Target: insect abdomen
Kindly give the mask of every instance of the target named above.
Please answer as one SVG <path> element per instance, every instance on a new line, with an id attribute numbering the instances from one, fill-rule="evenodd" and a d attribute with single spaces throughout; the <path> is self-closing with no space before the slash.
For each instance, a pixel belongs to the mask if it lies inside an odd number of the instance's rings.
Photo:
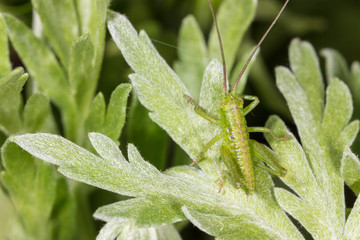
<path id="1" fill-rule="evenodd" d="M 243 114 L 243 100 L 231 94 L 225 99 L 223 106 L 223 119 L 226 126 L 224 126 L 227 132 L 227 139 L 225 140 L 232 155 L 239 167 L 241 174 L 243 178 L 243 182 L 247 186 L 241 186 L 245 191 L 252 192 L 255 190 L 255 180 L 253 167 L 250 150 L 249 141 L 249 135 L 246 127 L 247 125 L 246 120 Z M 240 182 L 242 180 L 232 179 L 236 182 Z"/>

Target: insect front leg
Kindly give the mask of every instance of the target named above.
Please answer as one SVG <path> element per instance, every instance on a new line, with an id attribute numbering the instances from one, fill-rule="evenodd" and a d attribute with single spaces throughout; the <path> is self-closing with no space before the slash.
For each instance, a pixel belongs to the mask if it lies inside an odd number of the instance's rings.
<path id="1" fill-rule="evenodd" d="M 246 100 L 251 100 L 252 102 L 243 109 L 244 115 L 245 116 L 255 108 L 259 103 L 260 102 L 258 97 L 257 96 L 247 95 L 243 95 L 242 98 Z"/>
<path id="2" fill-rule="evenodd" d="M 185 94 L 184 96 L 187 100 L 188 102 L 194 106 L 194 111 L 199 115 L 210 122 L 219 126 L 221 126 L 221 121 L 209 115 L 197 104 L 195 102 L 191 97 Z"/>
<path id="3" fill-rule="evenodd" d="M 222 133 L 217 135 L 207 143 L 200 153 L 199 157 L 197 159 L 193 159 L 193 162 L 189 165 L 191 166 L 197 164 L 201 161 L 203 160 L 204 156 L 204 155 L 215 143 L 223 138 L 224 138 L 225 135 Z"/>
<path id="4" fill-rule="evenodd" d="M 256 166 L 266 170 L 270 173 L 274 175 L 279 177 L 283 177 L 287 174 L 287 170 L 281 166 L 276 162 L 275 158 L 270 152 L 270 150 L 254 140 L 249 140 L 251 153 L 253 157 L 254 156 L 267 164 L 269 167 L 266 166 L 261 163 L 256 163 Z"/>

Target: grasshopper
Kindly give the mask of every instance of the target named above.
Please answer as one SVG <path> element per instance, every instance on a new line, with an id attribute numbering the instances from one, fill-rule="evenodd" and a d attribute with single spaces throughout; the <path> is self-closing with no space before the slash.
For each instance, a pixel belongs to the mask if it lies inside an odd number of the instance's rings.
<path id="1" fill-rule="evenodd" d="M 263 145 L 249 138 L 249 133 L 256 132 L 271 133 L 276 139 L 287 139 L 287 136 L 280 138 L 276 137 L 267 127 L 248 127 L 245 116 L 255 108 L 259 103 L 258 97 L 247 95 L 240 95 L 236 94 L 236 88 L 248 65 L 271 29 L 285 8 L 289 0 L 286 1 L 276 17 L 250 55 L 248 59 L 230 91 L 227 88 L 226 66 L 221 37 L 217 22 L 211 2 L 208 0 L 209 6 L 216 29 L 219 42 L 222 60 L 224 81 L 223 90 L 223 97 L 220 106 L 220 112 L 221 118 L 217 119 L 209 115 L 189 96 L 185 95 L 188 102 L 194 106 L 194 111 L 199 115 L 210 122 L 221 127 L 222 129 L 221 133 L 216 136 L 207 143 L 200 153 L 199 157 L 193 160 L 190 165 L 196 164 L 203 160 L 206 152 L 219 140 L 223 140 L 220 150 L 220 155 L 227 169 L 222 174 L 219 191 L 220 193 L 226 179 L 236 188 L 242 188 L 247 194 L 251 194 L 256 191 L 255 181 L 254 166 L 265 169 L 272 174 L 283 178 L 287 173 L 286 169 L 282 167 L 276 162 Z M 266 163 L 266 166 L 261 162 L 252 160 L 254 157 Z M 253 101 L 244 107 L 244 100 Z"/>

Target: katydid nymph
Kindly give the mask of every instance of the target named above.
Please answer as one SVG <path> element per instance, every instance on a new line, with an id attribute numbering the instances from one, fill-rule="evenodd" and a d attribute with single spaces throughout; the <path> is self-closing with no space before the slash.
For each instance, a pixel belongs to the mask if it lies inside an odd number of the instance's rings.
<path id="1" fill-rule="evenodd" d="M 219 126 L 222 128 L 221 133 L 208 142 L 200 153 L 199 157 L 194 159 L 192 165 L 196 164 L 204 159 L 204 154 L 218 141 L 223 140 L 220 150 L 220 156 L 227 169 L 222 175 L 219 192 L 220 192 L 226 179 L 236 188 L 242 188 L 247 194 L 251 194 L 256 191 L 254 167 L 262 168 L 279 177 L 283 177 L 287 174 L 287 170 L 279 165 L 268 152 L 263 145 L 249 138 L 249 133 L 254 132 L 260 132 L 273 134 L 268 128 L 262 127 L 248 127 L 245 116 L 259 104 L 259 99 L 255 96 L 236 94 L 236 88 L 248 65 L 263 41 L 285 8 L 289 0 L 286 1 L 276 17 L 250 55 L 248 59 L 230 91 L 227 88 L 226 66 L 223 48 L 219 29 L 215 15 L 210 0 L 208 0 L 209 5 L 217 33 L 222 58 L 224 82 L 223 89 L 223 95 L 220 107 L 220 120 L 210 116 L 198 105 L 194 101 L 190 96 L 186 95 L 185 96 L 189 103 L 193 105 L 196 113 L 210 122 Z M 253 101 L 244 107 L 244 100 Z M 254 157 L 262 161 L 255 161 Z M 280 139 L 286 139 L 286 136 Z M 265 166 L 262 162 L 266 162 Z"/>

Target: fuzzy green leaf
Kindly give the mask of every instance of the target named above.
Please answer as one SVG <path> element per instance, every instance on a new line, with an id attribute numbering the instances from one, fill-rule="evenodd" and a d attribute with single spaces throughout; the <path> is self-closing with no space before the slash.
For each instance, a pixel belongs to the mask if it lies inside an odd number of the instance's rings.
<path id="1" fill-rule="evenodd" d="M 269 231 L 266 226 L 261 223 L 260 219 L 252 218 L 249 219 L 245 214 L 240 216 L 226 215 L 219 216 L 219 215 L 210 213 L 202 212 L 197 211 L 193 209 L 184 208 L 183 210 L 188 219 L 195 225 L 200 229 L 213 235 L 218 237 L 216 239 L 226 240 L 237 239 L 260 239 L 285 239 L 278 233 Z M 217 225 L 214 224 L 214 220 L 215 221 Z"/>
<path id="2" fill-rule="evenodd" d="M 288 170 L 287 174 L 282 180 L 297 194 L 295 195 L 283 189 L 275 189 L 276 197 L 282 207 L 305 227 L 315 239 L 341 239 L 343 232 L 345 220 L 345 207 L 343 188 L 344 181 L 340 174 L 340 166 L 345 147 L 349 147 L 357 133 L 359 129 L 359 121 L 349 122 L 353 111 L 351 94 L 347 86 L 335 77 L 327 88 L 325 105 L 322 79 L 316 55 L 310 44 L 296 39 L 290 44 L 290 56 L 291 70 L 282 67 L 276 68 L 277 84 L 287 102 L 298 129 L 303 149 L 295 139 L 284 141 L 274 141 L 273 137 L 267 136 L 271 146 L 279 155 L 280 164 Z M 275 117 L 271 117 L 266 125 L 278 136 L 291 135 L 286 129 L 285 124 Z"/>
<path id="3" fill-rule="evenodd" d="M 181 26 L 178 40 L 179 54 L 179 61 L 175 63 L 174 68 L 176 72 L 183 81 L 186 86 L 196 101 L 198 101 L 201 84 L 202 75 L 207 63 L 207 50 L 203 34 L 202 33 L 200 27 L 193 16 L 187 16 L 183 21 Z"/>
<path id="4" fill-rule="evenodd" d="M 126 60 L 136 73 L 130 76 L 141 103 L 149 109 L 151 118 L 167 131 L 170 136 L 193 158 L 197 157 L 204 145 L 214 136 L 220 132 L 220 128 L 210 123 L 195 113 L 192 106 L 185 100 L 184 94 L 189 94 L 179 79 L 165 63 L 154 49 L 144 32 L 138 34 L 124 16 L 111 12 L 109 15 L 108 28 L 115 42 L 122 52 Z M 187 187 L 192 187 L 180 193 L 192 196 L 188 191 L 195 186 L 199 188 L 191 203 L 184 200 L 183 204 L 195 211 L 214 214 L 206 220 L 212 225 L 205 230 L 211 234 L 215 232 L 210 229 L 219 228 L 219 221 L 228 216 L 234 216 L 234 218 L 244 218 L 242 222 L 232 225 L 234 234 L 228 236 L 238 237 L 237 231 L 242 226 L 250 226 L 254 229 L 258 228 L 258 224 L 251 220 L 256 219 L 266 225 L 267 233 L 263 238 L 267 239 L 277 235 L 280 239 L 302 239 L 301 235 L 277 204 L 271 190 L 273 184 L 269 176 L 261 170 L 256 171 L 260 196 L 248 196 L 242 191 L 237 191 L 226 182 L 224 188 L 225 196 L 216 195 L 219 200 L 228 202 L 227 207 L 223 208 L 216 204 L 209 208 L 204 206 L 211 202 L 212 192 L 217 192 L 218 188 L 215 183 L 220 177 L 221 170 L 225 168 L 219 160 L 219 144 L 215 144 L 206 154 L 207 160 L 200 163 L 202 169 L 209 180 L 204 180 L 197 174 L 188 174 L 187 178 L 178 170 L 173 173 L 182 179 L 191 179 Z M 222 96 L 222 89 L 223 81 L 222 68 L 218 61 L 212 61 L 206 68 L 200 94 L 200 105 L 211 115 L 218 118 L 219 106 Z M 210 197 L 206 201 L 196 204 L 200 200 L 199 193 L 206 191 Z M 230 211 L 232 205 L 241 207 L 237 210 Z M 161 186 L 162 192 L 166 193 L 166 188 Z M 141 175 L 150 175 L 147 170 Z M 172 188 L 172 197 L 177 191 Z M 196 223 L 204 220 L 197 218 Z M 177 195 L 176 199 L 184 199 Z M 155 191 L 149 188 L 148 192 Z M 174 187 L 178 184 L 170 184 Z M 245 233 L 251 235 L 250 231 Z M 160 180 L 160 175 L 156 175 Z M 196 220 L 193 216 L 192 221 Z"/>
<path id="5" fill-rule="evenodd" d="M 14 239 L 34 239 L 45 240 L 49 239 L 60 240 L 74 239 L 76 231 L 75 225 L 76 213 L 75 200 L 73 195 L 69 194 L 69 188 L 68 184 L 64 178 L 59 178 L 55 173 L 52 166 L 43 162 L 39 162 L 13 143 L 7 141 L 2 148 L 2 162 L 5 168 L 1 175 L 1 180 L 3 185 L 7 190 L 15 207 L 18 216 L 12 220 L 11 228 L 7 232 L 7 237 Z"/>
<path id="6" fill-rule="evenodd" d="M 94 49 L 88 34 L 83 34 L 73 45 L 71 51 L 71 57 L 69 67 L 69 83 L 75 94 L 76 101 L 77 101 L 79 106 L 79 110 L 87 110 L 87 107 L 92 98 L 96 81 L 96 79 L 94 79 L 93 64 L 92 66 L 93 61 Z"/>
<path id="7" fill-rule="evenodd" d="M 304 91 L 304 94 L 306 94 L 306 102 L 302 103 L 307 104 L 315 124 L 319 124 L 321 120 L 321 116 L 323 112 L 324 104 L 324 86 L 319 66 L 319 62 L 317 57 L 313 48 L 310 44 L 305 42 L 302 42 L 298 39 L 296 39 L 291 42 L 289 54 L 290 64 L 291 68 L 294 73 L 295 77 L 298 79 L 298 83 Z"/>
<path id="8" fill-rule="evenodd" d="M 141 102 L 146 107 L 151 111 L 155 109 L 161 109 L 150 114 L 151 118 L 167 131 L 173 138 L 177 142 L 181 145 L 178 141 L 189 146 L 187 147 L 191 149 L 193 145 L 187 140 L 193 137 L 199 138 L 196 134 L 196 129 L 191 126 L 192 119 L 199 119 L 185 99 L 184 94 L 189 94 L 184 85 L 177 76 L 156 51 L 145 33 L 141 32 L 139 36 L 126 17 L 113 12 L 109 12 L 108 28 L 115 42 L 122 52 L 129 64 L 137 74 L 132 74 L 130 78 Z M 176 132 L 181 131 L 186 128 L 190 135 L 188 139 L 177 139 Z M 159 123 L 156 119 L 162 121 L 167 118 L 167 124 L 172 123 L 169 127 Z M 138 89 L 146 89 L 149 94 L 145 94 Z M 143 58 L 145 52 L 147 57 Z"/>
<path id="9" fill-rule="evenodd" d="M 95 212 L 94 216 L 99 219 L 108 222 L 116 220 L 118 221 L 122 219 L 135 219 L 136 226 L 143 227 L 147 227 L 152 225 L 156 226 L 160 226 L 164 223 L 171 223 L 180 221 L 184 219 L 184 215 L 179 213 L 179 209 L 180 209 L 182 205 L 176 204 L 172 201 L 166 199 L 162 199 L 151 197 L 141 197 L 123 201 L 121 201 L 116 203 L 101 207 Z M 151 219 L 151 225 L 149 223 L 149 219 Z"/>
<path id="10" fill-rule="evenodd" d="M 27 134 L 11 138 L 24 149 L 34 155 L 46 161 L 59 165 L 62 173 L 71 178 L 85 182 L 117 193 L 135 197 L 142 197 L 141 199 L 126 202 L 107 206 L 97 212 L 102 219 L 114 219 L 129 218 L 129 214 L 125 209 L 133 209 L 137 201 L 141 201 L 146 196 L 148 201 L 153 200 L 152 207 L 161 201 L 166 204 L 156 207 L 165 206 L 162 210 L 163 224 L 169 224 L 176 220 L 185 219 L 180 206 L 185 206 L 200 212 L 209 212 L 217 216 L 212 221 L 213 227 L 219 226 L 216 219 L 220 220 L 227 216 L 241 217 L 246 224 L 254 229 L 259 225 L 255 222 L 247 219 L 261 219 L 266 229 L 272 229 L 269 236 L 278 236 L 282 239 L 302 239 L 299 234 L 286 216 L 278 207 L 275 202 L 271 202 L 267 187 L 260 188 L 261 196 L 247 196 L 243 193 L 234 192 L 231 187 L 226 185 L 227 197 L 218 194 L 216 184 L 202 171 L 187 167 L 176 168 L 163 174 L 154 167 L 143 160 L 138 152 L 131 144 L 128 148 L 129 162 L 126 161 L 117 148 L 115 143 L 103 135 L 92 133 L 90 137 L 93 145 L 102 158 L 96 156 L 60 137 L 47 134 Z M 151 211 L 145 207 L 139 208 L 138 213 L 143 218 L 139 219 L 142 226 L 155 226 L 159 224 L 159 218 L 154 218 L 144 213 Z M 270 180 L 267 175 L 262 172 L 259 178 L 271 185 Z M 124 214 L 119 216 L 113 213 L 110 209 L 117 209 L 118 214 Z M 253 200 L 247 201 L 249 197 Z M 234 228 L 239 226 L 234 224 Z"/>
<path id="11" fill-rule="evenodd" d="M 325 64 L 326 62 L 325 69 L 327 74 L 328 82 L 332 81 L 332 78 L 338 78 L 342 80 L 347 84 L 351 91 L 354 104 L 354 108 L 353 119 L 360 119 L 360 95 L 358 94 L 360 91 L 360 66 L 359 62 L 354 62 L 349 69 L 345 60 L 336 50 L 330 49 L 325 49 L 321 52 L 325 59 Z M 358 153 L 360 149 L 360 135 L 355 140 L 353 146 L 353 150 Z"/>
<path id="12" fill-rule="evenodd" d="M 44 30 L 49 41 L 53 47 L 57 55 L 66 69 L 69 65 L 70 59 L 70 55 L 72 43 L 80 34 L 79 29 L 78 17 L 76 15 L 76 11 L 74 1 L 70 0 L 57 1 L 33 0 L 32 2 L 34 7 L 36 11 L 40 17 Z"/>
<path id="13" fill-rule="evenodd" d="M 115 140 L 119 138 L 122 129 L 125 123 L 126 112 L 128 95 L 129 95 L 131 88 L 131 84 L 120 84 L 113 92 L 111 95 L 108 107 L 105 118 L 104 125 L 104 133 L 112 139 Z"/>
<path id="14" fill-rule="evenodd" d="M 102 93 L 100 91 L 94 98 L 91 105 L 89 115 L 86 123 L 88 132 L 98 132 L 102 129 L 105 117 L 106 111 L 106 105 L 104 97 Z"/>
<path id="15" fill-rule="evenodd" d="M 127 102 L 128 96 L 131 89 L 131 85 L 127 84 L 120 84 L 113 92 L 111 95 L 107 110 L 105 108 L 105 101 L 103 95 L 100 93 L 97 95 L 92 104 L 90 114 L 87 120 L 88 122 L 88 131 L 94 131 L 102 133 L 111 138 L 112 140 L 117 141 L 119 137 L 125 122 Z"/>
<path id="16" fill-rule="evenodd" d="M 20 116 L 20 110 L 22 106 L 21 91 L 24 85 L 28 78 L 28 74 L 24 74 L 23 68 L 17 68 L 7 75 L 0 80 L 0 130 L 4 132 L 6 135 L 13 134 L 17 132 L 21 129 L 22 124 Z"/>
<path id="17" fill-rule="evenodd" d="M 9 51 L 8 46 L 7 33 L 6 28 L 5 21 L 2 15 L 0 15 L 0 79 L 10 73 L 11 69 L 11 65 L 9 57 Z"/>
<path id="18" fill-rule="evenodd" d="M 181 240 L 181 238 L 177 231 L 173 226 L 169 225 L 156 228 L 152 227 L 148 228 L 138 228 L 130 221 L 113 221 L 106 224 L 102 229 L 97 237 L 97 240 L 110 240 L 114 239 L 121 240 Z"/>
<path id="19" fill-rule="evenodd" d="M 329 137 L 333 138 L 338 136 L 342 130 L 346 125 L 349 121 L 351 117 L 353 109 L 351 96 L 350 92 L 348 88 L 344 83 L 337 79 L 334 79 L 327 89 L 326 97 L 327 95 L 326 105 L 323 118 L 323 122 L 322 124 L 324 128 L 332 132 L 327 131 Z"/>
<path id="20" fill-rule="evenodd" d="M 343 177 L 346 183 L 354 192 L 357 196 L 359 195 L 360 191 L 360 162 L 356 155 L 355 154 L 351 152 L 349 148 L 346 148 L 344 151 L 340 170 Z"/>
<path id="21" fill-rule="evenodd" d="M 19 215 L 24 224 L 23 229 L 30 239 L 46 239 L 46 236 L 50 236 L 50 218 L 52 209 L 56 196 L 56 181 L 53 170 L 53 167 L 43 162 L 39 162 L 37 166 L 34 163 L 34 158 L 25 152 L 15 144 L 7 141 L 2 148 L 2 158 L 5 171 L 2 172 L 1 177 L 2 182 L 9 192 L 10 192 L 12 200 Z"/>
<path id="22" fill-rule="evenodd" d="M 225 58 L 227 66 L 227 70 L 230 71 L 232 68 L 237 51 L 239 45 L 245 33 L 253 19 L 256 11 L 257 1 L 251 0 L 238 1 L 236 0 L 225 0 L 221 5 L 218 11 L 217 15 L 217 19 L 223 44 Z M 218 39 L 215 27 L 213 27 L 210 34 L 209 41 L 209 55 L 211 59 L 214 58 L 221 59 L 221 57 Z"/>

